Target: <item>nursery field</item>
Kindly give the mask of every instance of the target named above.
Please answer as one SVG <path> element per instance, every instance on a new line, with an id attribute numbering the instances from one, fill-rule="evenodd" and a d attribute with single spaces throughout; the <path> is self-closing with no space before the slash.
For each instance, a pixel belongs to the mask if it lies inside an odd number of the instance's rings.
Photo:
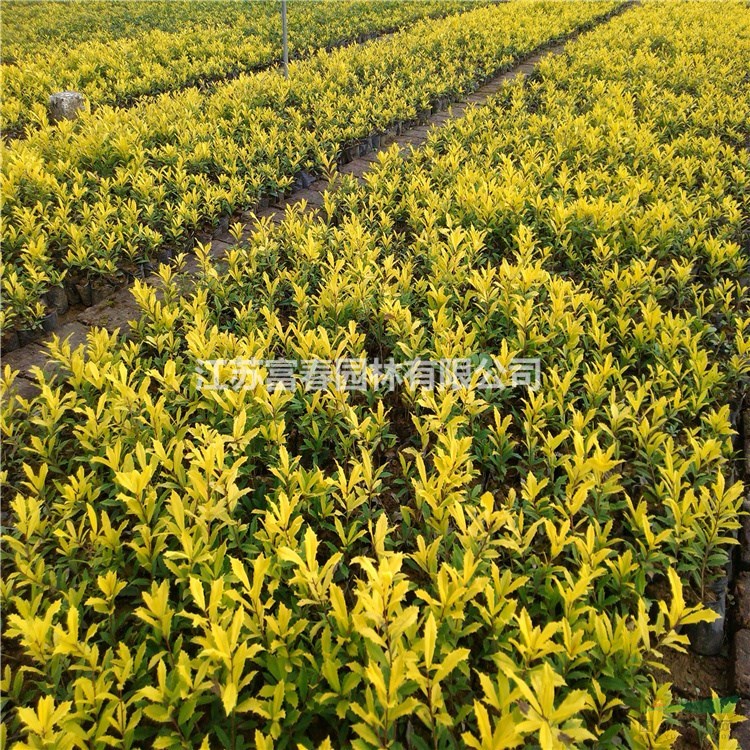
<path id="1" fill-rule="evenodd" d="M 540 64 L 532 77 L 507 83 L 487 102 L 433 130 L 420 150 L 386 149 L 363 180 L 334 173 L 340 149 L 461 93 L 543 45 L 615 9 L 616 3 L 519 1 L 418 22 L 392 37 L 315 55 L 292 65 L 288 82 L 273 70 L 243 76 L 210 92 L 176 92 L 125 110 L 103 106 L 73 122 L 39 128 L 3 150 L 3 325 L 28 326 L 46 314 L 44 294 L 69 276 L 115 278 L 166 247 L 196 253 L 198 273 L 184 284 L 185 251 L 160 267 L 158 289 L 135 279 L 133 293 L 143 314 L 126 336 L 93 328 L 85 347 L 50 344 L 54 368 L 38 372 L 39 394 L 26 400 L 12 391 L 14 373 L 5 368 L 2 413 L 3 609 L 2 746 L 21 748 L 315 748 L 664 750 L 678 745 L 679 704 L 663 662 L 716 616 L 746 492 L 737 444 L 738 410 L 750 383 L 750 7 L 747 2 L 642 2 L 596 25 Z M 281 222 L 262 221 L 219 262 L 196 237 L 200 229 L 293 185 L 301 170 L 329 174 L 333 186 L 319 212 L 290 211 Z M 733 697 L 704 715 L 701 747 L 732 750 Z"/>
<path id="2" fill-rule="evenodd" d="M 78 2 L 3 0 L 3 97 L 0 120 L 4 131 L 20 135 L 24 127 L 36 128 L 46 122 L 46 98 L 52 91 L 71 89 L 82 92 L 93 107 L 104 104 L 123 105 L 142 97 L 232 76 L 277 62 L 281 54 L 281 19 L 278 3 L 266 0 L 155 0 L 128 2 L 121 0 L 95 0 Z M 402 3 L 397 0 L 320 0 L 316 2 L 289 0 L 290 56 L 303 56 L 324 47 L 396 29 L 422 18 L 442 16 L 487 3 L 455 0 L 428 0 Z"/>
<path id="3" fill-rule="evenodd" d="M 138 274 L 142 265 L 192 241 L 201 229 L 290 189 L 303 171 L 321 173 L 349 145 L 430 112 L 431 108 L 470 92 L 494 72 L 507 68 L 523 55 L 614 8 L 614 2 L 492 4 L 439 20 L 418 22 L 399 33 L 361 45 L 321 53 L 291 65 L 290 79 L 272 69 L 218 85 L 207 95 L 193 88 L 123 109 L 104 106 L 79 119 L 46 126 L 2 147 L 2 206 L 0 217 L 4 251 L 0 273 L 4 302 L 0 330 L 34 334 L 54 311 L 48 293 L 66 284 L 69 289 L 119 283 Z"/>

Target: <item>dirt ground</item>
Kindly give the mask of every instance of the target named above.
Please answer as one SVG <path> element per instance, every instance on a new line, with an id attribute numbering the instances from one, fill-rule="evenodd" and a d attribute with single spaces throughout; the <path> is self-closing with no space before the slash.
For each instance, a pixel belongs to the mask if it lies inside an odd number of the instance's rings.
<path id="1" fill-rule="evenodd" d="M 711 697 L 712 690 L 721 697 L 732 696 L 732 665 L 728 656 L 704 657 L 691 652 L 683 653 L 668 649 L 664 655 L 664 663 L 669 669 L 669 673 L 664 672 L 655 676 L 658 681 L 668 681 L 672 683 L 673 697 L 688 701 L 697 701 Z M 693 714 L 686 711 L 677 716 L 679 724 L 677 728 L 681 735 L 675 746 L 675 750 L 703 750 L 708 746 L 702 743 L 698 732 L 690 723 L 694 721 L 705 721 L 705 715 Z"/>

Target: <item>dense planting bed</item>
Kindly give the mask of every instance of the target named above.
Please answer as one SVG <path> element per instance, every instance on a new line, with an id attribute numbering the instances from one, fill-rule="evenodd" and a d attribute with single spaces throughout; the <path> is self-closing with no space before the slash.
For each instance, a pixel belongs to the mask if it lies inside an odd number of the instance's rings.
<path id="1" fill-rule="evenodd" d="M 249 71 L 279 60 L 281 53 L 281 20 L 279 3 L 262 0 L 144 0 L 136 3 L 125 0 L 87 0 L 83 2 L 21 2 L 13 0 L 3 3 L 3 100 L 0 109 L 0 122 L 6 133 L 19 133 L 25 125 L 33 128 L 46 125 L 46 97 L 52 92 L 71 88 L 84 94 L 90 105 L 125 105 L 136 98 Z M 293 57 L 364 35 L 397 28 L 421 19 L 451 14 L 483 3 L 453 0 L 402 2 L 395 0 L 320 0 L 316 2 L 290 1 L 289 8 L 290 53 Z"/>
<path id="2" fill-rule="evenodd" d="M 750 379 L 750 327 L 746 222 L 749 206 L 750 10 L 745 2 L 683 4 L 645 3 L 579 39 L 565 56 L 542 64 L 536 80 L 507 86 L 492 103 L 445 127 L 409 159 L 390 151 L 362 186 L 352 180 L 327 200 L 323 217 L 294 215 L 262 229 L 217 268 L 199 246 L 202 270 L 195 291 L 185 296 L 166 266 L 162 292 L 136 285 L 143 316 L 127 342 L 97 331 L 85 351 L 55 350 L 63 375 L 29 403 L 11 397 L 4 406 L 5 488 L 12 498 L 3 583 L 4 640 L 16 644 L 5 668 L 6 732 L 32 746 L 133 747 L 669 748 L 676 738 L 668 723 L 673 698 L 653 677 L 665 648 L 685 645 L 684 626 L 710 617 L 703 607 L 723 573 L 743 491 L 733 471 L 731 404 Z M 486 352 L 507 365 L 514 356 L 541 360 L 540 389 L 467 387 L 424 390 L 403 382 L 393 391 L 199 390 L 196 369 L 201 360 L 464 359 Z"/>
<path id="3" fill-rule="evenodd" d="M 5 301 L 0 330 L 39 328 L 50 308 L 45 293 L 61 284 L 119 281 L 167 248 L 183 249 L 200 228 L 242 208 L 255 207 L 259 198 L 288 190 L 301 170 L 319 170 L 334 161 L 344 145 L 413 118 L 433 105 L 470 91 L 485 78 L 531 50 L 587 22 L 617 5 L 611 2 L 524 2 L 484 7 L 444 19 L 418 23 L 403 32 L 367 44 L 319 54 L 293 65 L 289 81 L 274 70 L 244 77 L 204 95 L 195 89 L 163 96 L 125 111 L 104 107 L 78 121 L 45 128 L 3 148 L 2 173 L 3 294 Z"/>

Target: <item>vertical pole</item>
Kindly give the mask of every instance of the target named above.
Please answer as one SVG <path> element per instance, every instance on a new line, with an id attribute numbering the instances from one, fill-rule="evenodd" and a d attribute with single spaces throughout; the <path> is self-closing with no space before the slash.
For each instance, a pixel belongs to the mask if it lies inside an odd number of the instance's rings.
<path id="1" fill-rule="evenodd" d="M 283 66 L 284 74 L 288 79 L 288 42 L 287 19 L 287 4 L 286 0 L 281 0 L 282 22 L 282 34 L 283 56 Z"/>

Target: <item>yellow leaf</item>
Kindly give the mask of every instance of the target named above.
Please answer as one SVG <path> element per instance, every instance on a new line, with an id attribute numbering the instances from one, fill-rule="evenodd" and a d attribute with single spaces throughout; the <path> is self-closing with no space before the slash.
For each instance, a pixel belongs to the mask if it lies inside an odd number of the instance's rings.
<path id="1" fill-rule="evenodd" d="M 430 669 L 432 665 L 437 631 L 435 619 L 431 611 L 425 624 L 424 642 L 425 656 L 425 663 L 428 669 Z"/>
<path id="2" fill-rule="evenodd" d="M 227 716 L 229 716 L 234 709 L 237 703 L 238 695 L 237 687 L 233 682 L 229 682 L 222 690 L 222 702 Z"/>
<path id="3" fill-rule="evenodd" d="M 191 594 L 200 608 L 205 611 L 206 607 L 204 591 L 201 581 L 192 576 L 189 579 L 189 583 Z"/>

